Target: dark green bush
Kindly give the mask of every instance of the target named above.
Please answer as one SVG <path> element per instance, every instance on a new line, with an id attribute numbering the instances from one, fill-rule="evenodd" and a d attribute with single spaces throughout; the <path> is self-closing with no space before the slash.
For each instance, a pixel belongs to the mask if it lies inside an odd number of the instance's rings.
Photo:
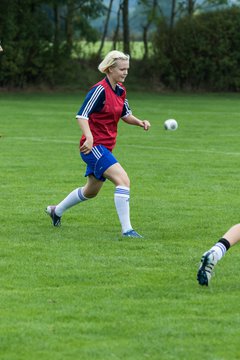
<path id="1" fill-rule="evenodd" d="M 226 10 L 206 13 L 181 19 L 171 31 L 164 23 L 159 23 L 159 29 L 154 39 L 155 59 L 157 73 L 161 81 L 167 86 L 178 88 L 190 87 L 191 88 L 202 88 L 210 90 L 227 90 L 236 91 L 240 90 L 240 8 L 234 7 Z"/>

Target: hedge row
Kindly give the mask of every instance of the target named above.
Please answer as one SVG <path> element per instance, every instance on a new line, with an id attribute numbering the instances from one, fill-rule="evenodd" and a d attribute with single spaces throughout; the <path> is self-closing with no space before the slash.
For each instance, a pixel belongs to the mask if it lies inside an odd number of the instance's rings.
<path id="1" fill-rule="evenodd" d="M 154 46 L 156 70 L 157 77 L 165 86 L 173 88 L 193 88 L 223 91 L 240 91 L 240 10 L 237 6 L 230 9 L 202 14 L 192 17 L 188 17 L 180 20 L 171 31 L 164 22 L 160 23 L 154 39 Z"/>

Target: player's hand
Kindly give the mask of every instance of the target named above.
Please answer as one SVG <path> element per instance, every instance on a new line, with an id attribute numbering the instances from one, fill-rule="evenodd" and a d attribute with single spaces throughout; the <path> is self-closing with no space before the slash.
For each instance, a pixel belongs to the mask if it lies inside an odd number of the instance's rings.
<path id="1" fill-rule="evenodd" d="M 143 120 L 141 126 L 145 129 L 143 130 L 148 131 L 151 126 L 150 122 L 147 120 Z"/>
<path id="2" fill-rule="evenodd" d="M 92 149 L 93 145 L 93 140 L 90 140 L 86 139 L 82 146 L 80 148 L 80 152 L 81 152 L 86 155 L 90 153 Z"/>

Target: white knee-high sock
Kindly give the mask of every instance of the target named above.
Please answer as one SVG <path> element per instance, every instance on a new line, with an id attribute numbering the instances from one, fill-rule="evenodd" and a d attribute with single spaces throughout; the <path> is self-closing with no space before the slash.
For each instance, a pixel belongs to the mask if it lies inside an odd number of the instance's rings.
<path id="1" fill-rule="evenodd" d="M 127 231 L 132 229 L 131 223 L 130 220 L 130 210 L 129 203 L 130 195 L 130 190 L 128 187 L 122 186 L 118 186 L 115 188 L 114 199 L 114 200 L 118 216 L 121 224 L 123 234 Z"/>
<path id="2" fill-rule="evenodd" d="M 68 209 L 77 204 L 83 201 L 89 200 L 83 194 L 83 188 L 78 188 L 74 190 L 67 196 L 67 197 L 56 206 L 55 211 L 56 215 L 60 217 L 61 217 L 64 212 Z"/>

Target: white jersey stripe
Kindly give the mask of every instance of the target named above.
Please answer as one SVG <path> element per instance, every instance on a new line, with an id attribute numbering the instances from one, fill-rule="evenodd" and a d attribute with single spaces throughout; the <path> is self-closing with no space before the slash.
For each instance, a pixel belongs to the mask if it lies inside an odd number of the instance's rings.
<path id="1" fill-rule="evenodd" d="M 128 115 L 132 114 L 132 112 L 129 106 L 128 100 L 126 98 L 124 102 L 125 110 L 125 116 L 124 114 L 123 118 L 128 116 Z"/>
<path id="2" fill-rule="evenodd" d="M 88 115 L 92 108 L 94 104 L 94 103 L 97 99 L 101 92 L 104 91 L 104 87 L 102 85 L 98 85 L 100 86 L 97 86 L 91 97 L 87 103 L 82 114 L 83 117 L 88 117 Z"/>
<path id="3" fill-rule="evenodd" d="M 88 116 L 88 114 L 93 106 L 94 104 L 94 103 L 102 91 L 104 91 L 104 87 L 101 85 L 99 85 L 94 91 L 86 105 L 82 115 L 84 115 L 86 112 Z"/>

